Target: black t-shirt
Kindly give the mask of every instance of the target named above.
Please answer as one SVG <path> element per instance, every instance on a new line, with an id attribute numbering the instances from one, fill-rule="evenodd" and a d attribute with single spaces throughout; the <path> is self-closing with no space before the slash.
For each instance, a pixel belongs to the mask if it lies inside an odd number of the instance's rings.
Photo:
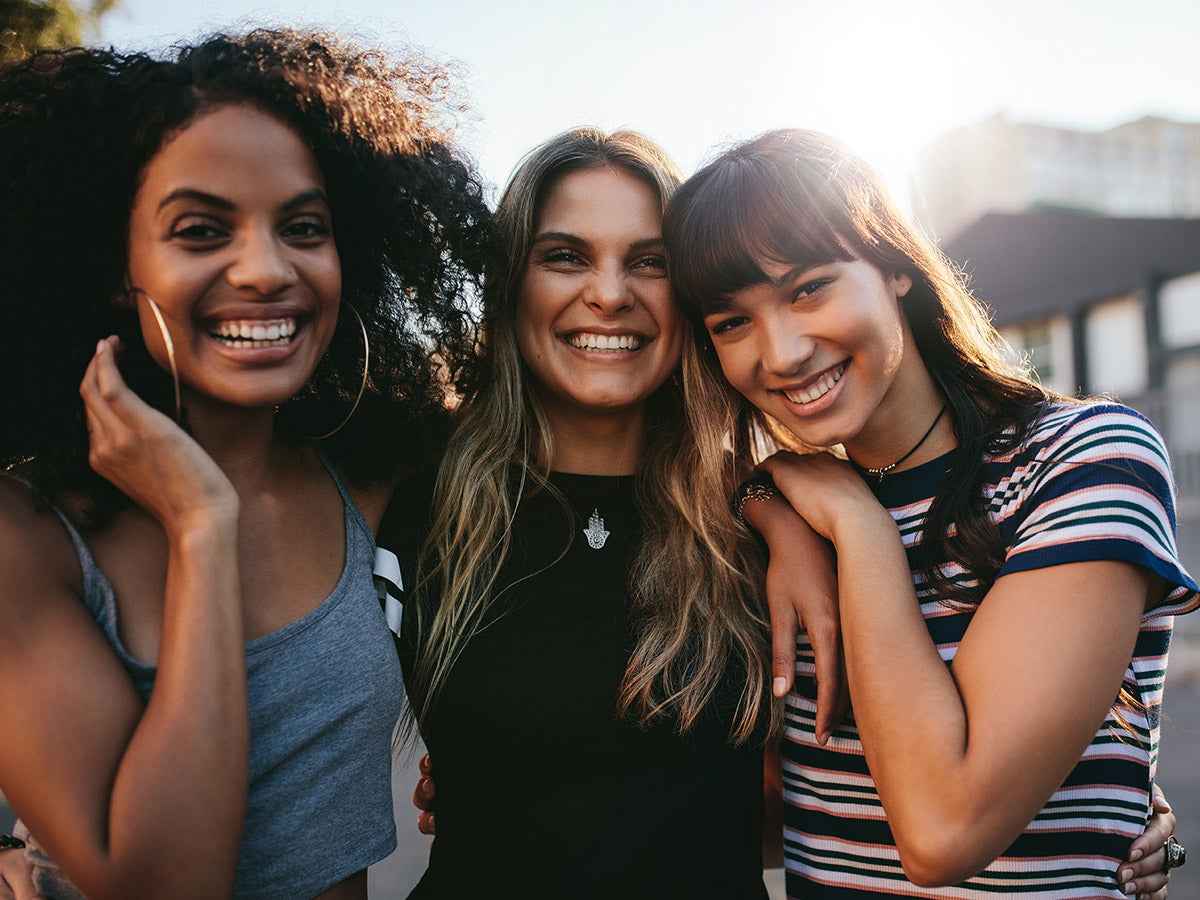
<path id="1" fill-rule="evenodd" d="M 513 523 L 511 553 L 501 570 L 484 627 L 471 639 L 455 664 L 424 735 L 435 765 L 437 831 L 428 870 L 412 898 L 440 898 L 704 898 L 765 898 L 761 877 L 762 747 L 734 748 L 727 741 L 739 681 L 732 675 L 699 722 L 682 737 L 666 721 L 645 729 L 617 717 L 617 697 L 635 637 L 629 615 L 629 576 L 642 536 L 633 478 L 554 474 L 551 481 L 567 499 L 571 513 L 548 491 L 523 498 Z M 396 550 L 411 574 L 416 534 L 410 508 L 391 510 L 380 533 L 380 545 Z M 407 674 L 412 664 L 415 616 L 405 615 L 401 657 Z M 396 504 L 412 503 L 422 492 L 399 491 Z"/>

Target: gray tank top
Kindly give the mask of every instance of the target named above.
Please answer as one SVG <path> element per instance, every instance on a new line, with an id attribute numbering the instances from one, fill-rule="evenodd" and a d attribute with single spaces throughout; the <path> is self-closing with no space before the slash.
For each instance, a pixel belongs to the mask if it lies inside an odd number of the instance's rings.
<path id="1" fill-rule="evenodd" d="M 246 644 L 250 731 L 249 796 L 234 897 L 258 900 L 296 900 L 316 895 L 390 853 L 397 846 L 390 785 L 392 735 L 404 698 L 399 659 L 372 580 L 374 538 L 335 470 L 326 462 L 345 504 L 346 563 L 336 588 L 318 607 L 275 632 Z M 134 658 L 120 642 L 113 585 L 97 567 L 80 533 L 59 511 L 77 551 L 83 575 L 84 601 L 144 698 L 150 697 L 157 669 Z M 83 900 L 30 836 L 27 840 L 27 856 L 33 868 L 35 885 L 49 900 Z"/>

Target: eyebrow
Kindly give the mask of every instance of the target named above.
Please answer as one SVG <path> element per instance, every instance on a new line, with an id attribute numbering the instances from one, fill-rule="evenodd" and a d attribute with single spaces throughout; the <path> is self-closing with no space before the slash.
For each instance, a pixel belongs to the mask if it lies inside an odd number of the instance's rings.
<path id="1" fill-rule="evenodd" d="M 764 282 L 776 288 L 782 288 L 800 277 L 808 271 L 817 267 L 817 265 L 807 264 L 799 264 L 786 271 L 777 279 L 771 279 L 767 278 Z"/>
<path id="2" fill-rule="evenodd" d="M 761 280 L 744 286 L 748 287 L 754 284 L 765 284 L 780 290 L 799 278 L 812 269 L 818 268 L 821 264 L 805 264 L 796 265 L 782 274 L 778 279 L 772 279 L 765 277 Z M 728 294 L 705 299 L 702 304 L 702 315 L 706 317 L 710 315 L 725 314 L 735 309 L 736 303 Z"/>
<path id="3" fill-rule="evenodd" d="M 577 235 L 565 232 L 549 231 L 537 234 L 530 245 L 534 245 L 546 241 L 559 241 L 580 246 L 587 245 L 588 241 Z M 662 249 L 665 245 L 664 240 L 660 236 L 641 239 L 632 243 L 630 247 L 631 251 L 637 252 L 654 249 Z"/>
<path id="4" fill-rule="evenodd" d="M 732 298 L 728 296 L 717 296 L 710 298 L 706 298 L 702 301 L 701 310 L 702 316 L 706 318 L 709 316 L 728 313 L 734 309 L 735 304 Z"/>
<path id="5" fill-rule="evenodd" d="M 235 204 L 225 198 L 196 189 L 183 188 L 170 192 L 158 205 L 159 212 L 170 203 L 182 200 L 192 200 L 227 211 L 235 210 Z M 313 201 L 320 201 L 328 205 L 328 198 L 325 192 L 317 187 L 299 194 L 282 204 L 281 209 L 286 211 Z"/>

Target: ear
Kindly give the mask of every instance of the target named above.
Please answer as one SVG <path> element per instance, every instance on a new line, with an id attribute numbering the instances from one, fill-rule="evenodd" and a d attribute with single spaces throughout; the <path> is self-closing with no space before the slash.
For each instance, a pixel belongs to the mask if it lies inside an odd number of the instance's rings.
<path id="1" fill-rule="evenodd" d="M 898 299 L 906 296 L 912 287 L 912 282 L 911 277 L 904 273 L 896 273 L 889 276 L 895 295 Z"/>
<path id="2" fill-rule="evenodd" d="M 121 309 L 132 310 L 136 310 L 136 298 L 137 290 L 130 285 L 129 280 L 127 275 L 123 285 L 123 290 L 112 299 L 112 305 Z"/>

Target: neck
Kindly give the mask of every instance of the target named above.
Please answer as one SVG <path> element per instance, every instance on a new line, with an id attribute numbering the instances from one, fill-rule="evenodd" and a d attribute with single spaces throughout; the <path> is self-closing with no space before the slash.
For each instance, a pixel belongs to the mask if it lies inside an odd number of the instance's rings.
<path id="1" fill-rule="evenodd" d="M 572 473 L 596 475 L 629 475 L 639 472 L 644 439 L 644 409 L 635 415 L 603 416 L 549 414 L 555 441 L 555 451 L 551 466 L 554 470 Z"/>
<path id="2" fill-rule="evenodd" d="M 239 491 L 265 485 L 286 468 L 288 460 L 294 458 L 297 448 L 277 436 L 273 409 L 249 409 L 224 406 L 218 409 L 204 403 L 190 402 L 185 398 L 184 403 L 188 424 L 194 437 Z"/>
<path id="3" fill-rule="evenodd" d="M 941 413 L 947 402 L 920 361 L 902 378 L 898 377 L 863 430 L 844 445 L 848 455 L 861 469 L 874 470 L 885 468 L 890 472 L 904 471 L 941 456 L 956 446 L 951 412 Z"/>

